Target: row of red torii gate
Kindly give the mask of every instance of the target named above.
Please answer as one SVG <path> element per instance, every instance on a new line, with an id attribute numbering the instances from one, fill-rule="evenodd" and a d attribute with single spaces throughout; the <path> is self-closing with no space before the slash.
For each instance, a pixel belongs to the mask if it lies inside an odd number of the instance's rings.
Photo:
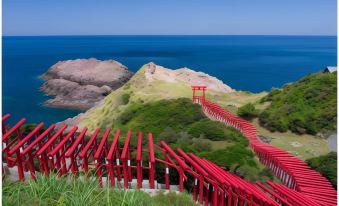
<path id="1" fill-rule="evenodd" d="M 192 86 L 193 94 L 192 100 L 201 105 L 205 113 L 216 120 L 239 129 L 249 140 L 251 147 L 263 164 L 272 169 L 273 173 L 280 179 L 283 184 L 276 183 L 268 181 L 264 183 L 250 183 L 223 169 L 207 159 L 201 158 L 192 153 L 187 153 L 179 148 L 174 150 L 161 140 L 159 145 L 154 144 L 152 133 L 145 134 L 141 132 L 135 134 L 130 131 L 123 135 L 120 130 L 112 131 L 108 128 L 102 132 L 99 128 L 89 135 L 86 127 L 79 131 L 77 126 L 70 128 L 66 125 L 57 126 L 53 124 L 45 128 L 43 121 L 30 132 L 23 131 L 22 127 L 27 119 L 22 119 L 12 126 L 6 124 L 6 119 L 11 118 L 9 114 L 2 116 L 2 139 L 3 145 L 2 149 L 3 159 L 2 165 L 4 177 L 6 167 L 17 170 L 19 180 L 24 181 L 27 176 L 34 180 L 38 177 L 37 173 L 48 175 L 52 172 L 56 172 L 60 176 L 71 174 L 77 176 L 84 174 L 86 176 L 95 176 L 100 186 L 108 186 L 113 187 L 120 186 L 126 189 L 131 188 L 133 180 L 136 180 L 136 188 L 143 189 L 143 188 L 158 189 L 158 180 L 164 179 L 164 189 L 171 190 L 170 172 L 177 176 L 179 192 L 183 192 L 185 188 L 192 192 L 193 199 L 201 204 L 214 206 L 221 205 L 305 205 L 309 206 L 318 205 L 337 205 L 337 193 L 326 178 L 322 177 L 318 172 L 312 170 L 302 161 L 287 152 L 262 142 L 257 136 L 255 127 L 248 122 L 227 111 L 220 106 L 207 100 L 205 94 L 206 86 Z M 162 164 L 164 178 L 157 176 L 156 164 Z M 202 92 L 202 96 L 197 94 Z"/>

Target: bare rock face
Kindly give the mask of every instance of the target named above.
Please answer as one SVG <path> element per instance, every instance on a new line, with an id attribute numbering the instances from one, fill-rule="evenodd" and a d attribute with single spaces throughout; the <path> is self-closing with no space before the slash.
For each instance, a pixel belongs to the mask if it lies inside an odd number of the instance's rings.
<path id="1" fill-rule="evenodd" d="M 55 98 L 48 100 L 45 104 L 46 106 L 85 110 L 86 110 L 92 107 L 110 93 L 121 86 L 131 78 L 133 74 L 123 65 L 118 62 L 110 60 L 102 61 L 93 58 L 89 59 L 82 59 L 61 61 L 52 66 L 48 71 L 41 76 L 42 79 L 47 81 L 40 88 L 47 96 L 55 96 Z"/>
<path id="2" fill-rule="evenodd" d="M 182 82 L 191 86 L 207 86 L 208 90 L 212 90 L 216 92 L 226 93 L 232 92 L 236 91 L 227 85 L 226 85 L 220 80 L 205 73 L 201 72 L 197 72 L 188 68 L 182 68 L 174 70 L 163 67 L 155 64 L 151 62 L 145 65 L 146 67 L 145 72 L 145 76 L 148 81 L 160 80 L 169 82 L 171 83 Z"/>

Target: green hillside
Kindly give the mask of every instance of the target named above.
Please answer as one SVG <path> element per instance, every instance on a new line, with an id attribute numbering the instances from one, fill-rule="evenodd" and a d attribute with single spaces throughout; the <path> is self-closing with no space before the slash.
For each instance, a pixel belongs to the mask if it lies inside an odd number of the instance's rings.
<path id="1" fill-rule="evenodd" d="M 327 131 L 336 130 L 337 120 L 337 72 L 333 73 L 319 73 L 308 75 L 295 83 L 287 84 L 281 89 L 274 89 L 266 96 L 262 100 L 262 102 L 269 102 L 270 104 L 259 116 L 260 124 L 272 131 L 286 132 L 288 130 L 300 134 L 314 134 Z"/>
<path id="2" fill-rule="evenodd" d="M 185 82 L 170 82 L 159 80 L 150 81 L 145 78 L 145 65 L 135 73 L 135 75 L 124 86 L 114 91 L 105 98 L 102 104 L 87 111 L 81 121 L 79 126 L 87 126 L 92 132 L 95 128 L 99 127 L 103 128 L 112 126 L 116 121 L 118 116 L 119 116 L 128 108 L 136 104 L 141 104 L 159 101 L 160 100 L 167 100 L 181 98 L 191 98 L 192 93 L 190 85 Z M 241 106 L 249 102 L 254 102 L 258 101 L 268 93 L 263 92 L 256 94 L 240 91 L 228 93 L 224 93 L 216 92 L 210 89 L 209 89 L 206 97 L 233 111 L 236 111 L 237 107 Z"/>
<path id="3" fill-rule="evenodd" d="M 131 128 L 134 132 L 143 131 L 145 132 L 152 131 L 155 143 L 159 143 L 161 139 L 165 141 L 173 148 L 180 148 L 187 152 L 191 152 L 211 160 L 220 166 L 237 174 L 250 181 L 272 179 L 270 172 L 264 170 L 263 167 L 255 157 L 254 153 L 248 148 L 248 140 L 238 131 L 232 127 L 228 127 L 222 123 L 210 120 L 203 113 L 200 105 L 193 104 L 191 100 L 187 98 L 181 98 L 177 99 L 163 100 L 141 104 L 142 103 L 134 103 L 128 106 L 117 118 L 113 125 L 113 129 L 121 129 L 124 134 Z M 163 170 L 160 165 L 157 172 L 157 176 L 161 178 Z M 157 155 L 161 156 L 163 154 L 159 153 Z"/>
<path id="4" fill-rule="evenodd" d="M 329 180 L 336 189 L 337 187 L 337 153 L 335 152 L 331 152 L 328 154 L 313 158 L 306 160 L 306 161 L 311 167 L 319 172 Z"/>
<path id="5" fill-rule="evenodd" d="M 227 127 L 220 123 L 212 121 L 205 117 L 200 110 L 200 106 L 191 103 L 191 86 L 184 82 L 170 82 L 159 80 L 149 81 L 145 75 L 145 67 L 142 67 L 124 86 L 108 95 L 100 105 L 86 112 L 79 126 L 85 126 L 92 130 L 98 127 L 104 128 L 109 127 L 114 129 L 121 128 L 125 133 L 129 128 L 134 132 L 140 131 L 153 133 L 156 142 L 162 139 L 169 143 L 173 147 L 180 147 L 186 151 L 192 151 L 216 162 L 221 166 L 241 175 L 250 180 L 265 172 L 252 153 L 247 151 L 246 139 L 232 137 L 233 133 L 232 128 Z M 272 145 L 282 148 L 304 159 L 328 153 L 327 143 L 310 135 L 302 137 L 288 132 L 290 128 L 294 131 L 290 120 L 295 120 L 291 117 L 306 118 L 308 122 L 312 117 L 324 117 L 327 109 L 330 114 L 336 107 L 336 100 L 332 94 L 336 87 L 333 83 L 333 79 L 336 79 L 336 74 L 318 74 L 311 75 L 296 83 L 285 86 L 282 90 L 274 90 L 268 94 L 264 93 L 254 94 L 240 91 L 228 93 L 219 93 L 208 89 L 207 98 L 221 105 L 234 113 L 241 107 L 240 114 L 252 118 L 260 134 L 271 138 Z M 322 110 L 312 109 L 316 96 L 310 94 L 304 99 L 304 92 L 326 96 L 320 100 L 326 102 L 327 106 L 321 106 L 321 102 L 315 103 Z M 275 127 L 281 122 L 288 122 L 291 126 L 286 126 L 286 130 L 279 130 Z M 261 125 L 257 124 L 255 116 L 262 111 L 260 118 Z M 328 84 L 333 85 L 334 89 L 330 86 L 326 89 L 321 89 Z M 300 147 L 294 147 L 295 142 L 301 142 Z M 278 108 L 292 108 L 287 112 Z M 320 150 L 316 149 L 313 145 L 319 145 Z M 283 133 L 273 132 L 271 131 L 288 131 Z M 295 104 L 295 99 L 303 100 Z M 296 128 L 302 132 L 301 127 Z M 271 130 L 265 130 L 262 126 Z M 313 114 L 308 114 L 309 110 Z M 307 142 L 302 141 L 307 138 Z M 329 98 L 327 94 L 331 94 Z M 255 172 L 247 172 L 253 170 Z M 334 107 L 329 106 L 334 104 Z"/>

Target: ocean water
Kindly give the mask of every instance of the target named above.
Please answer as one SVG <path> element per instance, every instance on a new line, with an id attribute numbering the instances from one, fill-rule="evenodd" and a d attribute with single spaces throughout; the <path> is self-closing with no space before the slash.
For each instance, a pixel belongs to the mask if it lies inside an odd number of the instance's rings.
<path id="1" fill-rule="evenodd" d="M 295 81 L 307 74 L 319 71 L 328 65 L 337 65 L 337 43 L 336 37 L 320 36 L 39 36 L 37 37 L 3 37 L 2 98 L 2 112 L 12 114 L 11 123 L 25 116 L 29 122 L 43 121 L 48 124 L 66 119 L 80 113 L 77 111 L 42 107 L 42 103 L 49 98 L 39 91 L 42 81 L 37 77 L 58 61 L 63 60 L 94 57 L 101 60 L 110 59 L 116 60 L 127 66 L 132 71 L 136 71 L 144 64 L 151 62 L 170 68 L 176 68 L 187 67 L 199 71 L 205 72 L 220 79 L 226 84 L 237 90 L 247 90 L 253 92 L 268 91 L 273 87 L 280 87 L 286 83 Z"/>

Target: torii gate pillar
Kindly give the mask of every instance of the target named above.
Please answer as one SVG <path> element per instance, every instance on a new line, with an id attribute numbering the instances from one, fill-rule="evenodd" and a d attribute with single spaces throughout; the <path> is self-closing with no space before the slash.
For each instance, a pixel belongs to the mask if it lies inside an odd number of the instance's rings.
<path id="1" fill-rule="evenodd" d="M 192 98 L 193 102 L 198 102 L 200 101 L 205 102 L 205 92 L 207 88 L 206 86 L 192 86 L 193 95 Z M 202 91 L 202 96 L 200 96 L 196 95 L 196 91 Z"/>

